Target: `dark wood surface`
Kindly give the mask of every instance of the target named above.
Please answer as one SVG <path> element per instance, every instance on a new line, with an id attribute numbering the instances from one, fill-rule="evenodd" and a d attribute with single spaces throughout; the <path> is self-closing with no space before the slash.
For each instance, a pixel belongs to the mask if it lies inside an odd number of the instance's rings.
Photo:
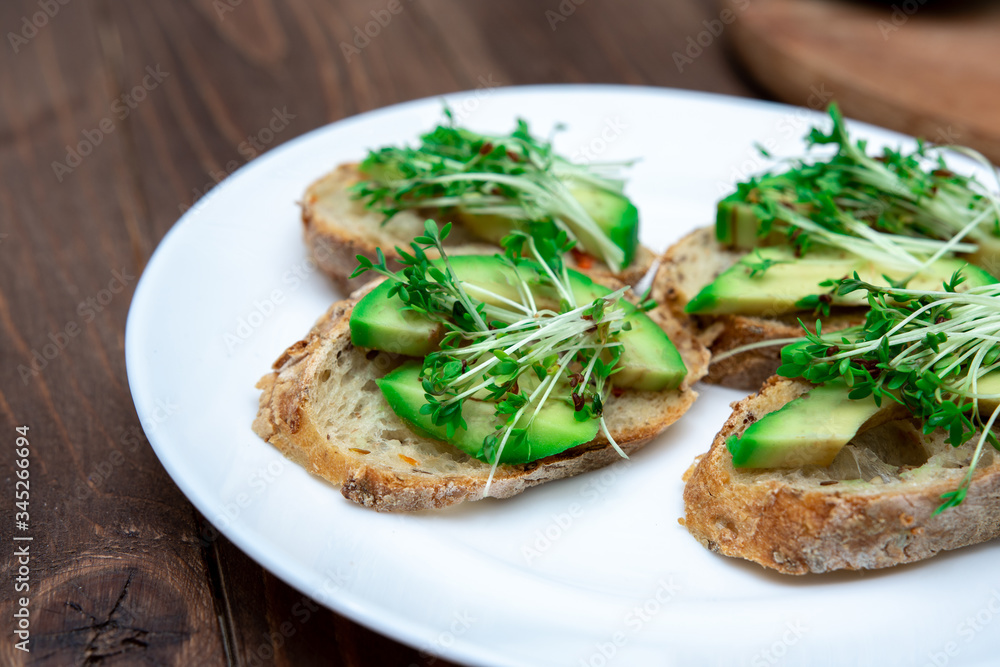
<path id="1" fill-rule="evenodd" d="M 732 30 L 733 44 L 749 71 L 782 100 L 805 106 L 825 98 L 835 97 L 846 116 L 858 118 L 939 143 L 971 145 L 995 162 L 1000 161 L 1000 46 L 1000 4 L 983 0 L 964 0 L 945 3 L 847 3 L 840 0 L 755 0 Z"/>
<path id="2" fill-rule="evenodd" d="M 4 0 L 0 5 L 0 275 L 0 422 L 4 520 L 0 522 L 4 590 L 0 595 L 0 664 L 77 665 L 344 665 L 352 667 L 445 664 L 324 610 L 262 569 L 206 524 L 162 469 L 138 425 L 126 380 L 123 347 L 126 316 L 136 281 L 154 248 L 182 212 L 217 181 L 253 157 L 317 126 L 390 103 L 478 86 L 483 79 L 505 85 L 551 82 L 610 82 L 680 87 L 741 95 L 755 94 L 728 59 L 725 28 L 693 57 L 689 44 L 718 20 L 721 9 L 711 0 L 616 2 L 609 0 L 403 0 L 400 11 L 357 54 L 341 48 L 392 5 L 388 0 L 148 0 Z M 17 545 L 30 544 L 30 654 L 17 651 L 12 640 Z M 15 427 L 30 426 L 30 517 L 28 531 L 14 528 Z M 270 140 L 260 133 L 278 114 L 288 118 Z"/>

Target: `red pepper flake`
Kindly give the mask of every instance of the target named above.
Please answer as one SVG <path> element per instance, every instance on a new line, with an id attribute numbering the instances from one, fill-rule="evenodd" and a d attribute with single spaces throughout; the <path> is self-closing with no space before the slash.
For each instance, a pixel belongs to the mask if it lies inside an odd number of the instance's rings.
<path id="1" fill-rule="evenodd" d="M 350 451 L 360 454 L 369 454 L 372 453 L 368 450 L 357 448 L 350 448 Z"/>
<path id="2" fill-rule="evenodd" d="M 507 154 L 508 158 L 514 162 L 519 162 L 521 161 L 521 157 L 512 151 L 508 149 Z"/>
<path id="3" fill-rule="evenodd" d="M 493 150 L 493 144 L 490 142 L 485 142 L 481 147 L 479 153 L 484 156 L 490 154 Z"/>
<path id="4" fill-rule="evenodd" d="M 571 248 L 570 252 L 577 267 L 584 270 L 592 269 L 594 258 L 585 252 L 581 251 L 576 248 Z"/>
<path id="5" fill-rule="evenodd" d="M 400 453 L 398 455 L 400 459 L 412 466 L 418 466 L 418 461 L 412 458 Z"/>

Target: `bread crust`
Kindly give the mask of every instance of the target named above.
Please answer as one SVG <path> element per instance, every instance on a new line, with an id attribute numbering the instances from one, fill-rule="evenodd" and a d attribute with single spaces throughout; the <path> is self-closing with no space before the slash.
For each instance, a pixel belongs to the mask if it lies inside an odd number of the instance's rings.
<path id="1" fill-rule="evenodd" d="M 964 503 L 934 517 L 942 493 L 956 489 L 967 468 L 953 462 L 961 459 L 962 449 L 952 451 L 939 440 L 928 450 L 941 452 L 926 463 L 886 482 L 822 483 L 818 477 L 782 477 L 778 474 L 735 470 L 725 442 L 728 436 L 740 434 L 753 422 L 810 389 L 809 383 L 773 377 L 755 394 L 734 404 L 734 410 L 716 437 L 708 453 L 699 458 L 685 476 L 685 524 L 691 534 L 708 549 L 728 556 L 745 558 L 782 573 L 798 574 L 881 568 L 925 559 L 944 551 L 986 541 L 1000 535 L 1000 461 L 979 467 Z M 972 453 L 967 442 L 964 454 Z"/>
<path id="2" fill-rule="evenodd" d="M 261 392 L 258 411 L 252 430 L 310 472 L 340 487 L 345 498 L 378 511 L 410 511 L 433 509 L 483 498 L 490 466 L 446 444 L 413 434 L 388 406 L 373 381 L 402 361 L 400 356 L 356 348 L 350 341 L 349 319 L 356 300 L 336 302 L 303 339 L 290 346 L 257 385 Z M 624 392 L 620 398 L 610 397 L 605 412 L 609 428 L 624 452 L 633 453 L 679 418 L 698 396 L 689 386 L 706 373 L 708 351 L 661 313 L 656 318 L 674 340 L 689 370 L 681 389 L 669 392 Z M 594 441 L 528 464 L 499 466 L 486 495 L 497 498 L 508 498 L 538 484 L 609 465 L 621 458 L 601 435 Z"/>
<path id="3" fill-rule="evenodd" d="M 391 269 L 399 269 L 397 245 L 406 249 L 413 238 L 423 233 L 424 220 L 429 217 L 454 224 L 452 233 L 445 243 L 449 254 L 493 254 L 501 251 L 498 246 L 479 240 L 464 229 L 458 220 L 445 220 L 437 210 L 402 211 L 387 222 L 379 211 L 366 208 L 363 203 L 351 197 L 350 188 L 364 179 L 355 162 L 339 166 L 307 187 L 301 206 L 305 241 L 311 257 L 318 267 L 333 280 L 344 293 L 350 293 L 373 278 L 370 273 L 351 280 L 349 276 L 357 266 L 357 254 L 375 260 L 377 248 L 381 248 Z M 640 245 L 632 264 L 619 274 L 597 260 L 587 269 L 580 268 L 569 257 L 569 266 L 600 281 L 613 277 L 631 285 L 636 284 L 648 271 L 656 258 L 652 251 Z"/>
<path id="4" fill-rule="evenodd" d="M 710 316 L 686 315 L 684 307 L 701 289 L 734 264 L 746 253 L 725 249 L 716 241 L 713 228 L 706 227 L 688 234 L 664 254 L 654 285 L 653 299 L 671 309 L 675 317 L 685 319 L 714 357 L 742 346 L 765 341 L 800 337 L 805 334 L 798 320 L 814 322 L 816 318 L 807 313 L 800 313 L 765 316 L 730 315 Z M 754 390 L 774 374 L 780 364 L 780 345 L 755 349 L 713 362 L 704 381 L 738 389 Z M 830 316 L 820 318 L 823 331 L 833 331 L 861 324 L 864 320 L 864 309 L 840 309 Z"/>

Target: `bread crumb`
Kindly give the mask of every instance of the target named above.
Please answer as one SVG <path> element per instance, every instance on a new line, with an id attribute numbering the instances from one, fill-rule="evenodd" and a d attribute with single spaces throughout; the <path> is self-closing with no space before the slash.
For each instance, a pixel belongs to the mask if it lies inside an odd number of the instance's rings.
<path id="1" fill-rule="evenodd" d="M 684 517 L 681 517 L 677 519 L 679 525 L 684 526 L 686 526 L 686 523 Z"/>

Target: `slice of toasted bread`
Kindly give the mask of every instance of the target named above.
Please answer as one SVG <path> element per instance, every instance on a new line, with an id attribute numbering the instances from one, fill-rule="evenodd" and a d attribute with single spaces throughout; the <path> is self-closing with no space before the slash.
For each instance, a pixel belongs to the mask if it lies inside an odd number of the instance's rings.
<path id="1" fill-rule="evenodd" d="M 926 559 L 942 551 L 982 542 L 1000 536 L 1000 455 L 988 448 L 980 463 L 964 503 L 935 516 L 942 494 L 956 489 L 969 467 L 975 442 L 953 449 L 939 432 L 924 436 L 911 419 L 890 421 L 856 436 L 828 467 L 808 466 L 797 469 L 735 469 L 725 442 L 728 436 L 741 434 L 748 425 L 810 389 L 812 385 L 802 381 L 773 377 L 755 394 L 733 405 L 734 411 L 716 437 L 708 453 L 699 458 L 685 476 L 685 524 L 692 535 L 708 548 L 725 555 L 744 558 L 787 574 L 879 568 Z"/>
<path id="2" fill-rule="evenodd" d="M 403 360 L 388 353 L 356 348 L 350 340 L 349 319 L 356 300 L 336 302 L 304 339 L 289 347 L 257 385 L 262 392 L 253 431 L 307 470 L 341 487 L 342 494 L 352 501 L 380 511 L 408 511 L 437 508 L 483 497 L 491 465 L 469 456 L 451 445 L 414 434 L 386 403 L 375 381 Z M 626 391 L 609 399 L 604 410 L 609 429 L 624 452 L 634 452 L 676 420 L 691 406 L 697 394 L 690 388 L 707 370 L 708 352 L 664 313 L 654 314 L 681 353 L 689 372 L 680 390 L 657 392 Z M 620 457 L 601 435 L 594 441 L 528 464 L 499 466 L 487 495 L 506 499 L 534 485 L 612 464 Z"/>
<path id="3" fill-rule="evenodd" d="M 333 279 L 344 292 L 348 293 L 372 279 L 372 274 L 366 274 L 353 280 L 348 279 L 358 264 L 356 256 L 361 254 L 374 260 L 376 248 L 381 248 L 393 270 L 398 269 L 396 247 L 408 248 L 410 241 L 424 232 L 424 221 L 429 217 L 440 217 L 435 210 L 404 210 L 385 222 L 383 213 L 365 207 L 364 203 L 351 196 L 350 187 L 364 179 L 356 164 L 344 164 L 308 186 L 301 206 L 305 238 L 311 256 L 321 270 Z M 636 284 L 649 269 L 655 258 L 654 252 L 640 246 L 632 265 L 619 275 L 597 260 L 587 269 L 579 267 L 570 256 L 569 266 L 600 280 L 613 276 L 631 285 Z M 449 254 L 493 254 L 500 251 L 499 247 L 478 239 L 463 228 L 459 221 L 453 220 L 453 230 L 446 242 Z"/>
<path id="4" fill-rule="evenodd" d="M 704 287 L 739 260 L 746 253 L 726 249 L 716 241 L 713 228 L 701 228 L 683 238 L 665 253 L 654 283 L 653 298 L 670 309 L 677 318 L 682 318 L 699 336 L 702 343 L 711 350 L 713 357 L 741 346 L 764 341 L 803 336 L 804 332 L 799 322 L 814 323 L 816 319 L 811 313 L 778 314 L 758 316 L 734 315 L 686 315 L 683 308 Z M 739 389 L 754 390 L 776 371 L 780 363 L 780 345 L 744 352 L 712 363 L 705 381 Z M 860 324 L 864 321 L 864 308 L 845 308 L 821 318 L 823 332 L 833 331 Z"/>

